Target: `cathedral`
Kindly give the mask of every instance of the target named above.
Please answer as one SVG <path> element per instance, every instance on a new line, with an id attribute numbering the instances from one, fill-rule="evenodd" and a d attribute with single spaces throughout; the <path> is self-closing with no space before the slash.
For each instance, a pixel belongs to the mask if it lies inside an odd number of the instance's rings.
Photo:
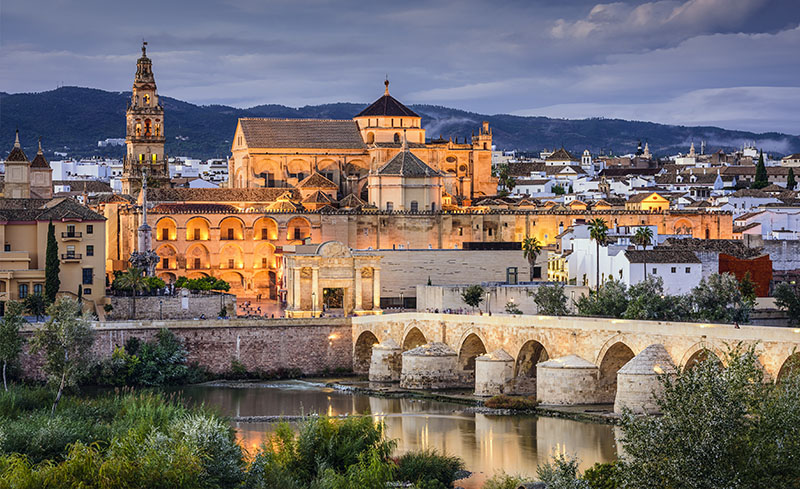
<path id="1" fill-rule="evenodd" d="M 169 283 L 182 275 L 191 278 L 214 276 L 227 281 L 238 298 L 286 299 L 284 270 L 297 245 L 337 241 L 354 250 L 407 249 L 461 249 L 474 243 L 517 243 L 531 235 L 544 244 L 553 244 L 558 233 L 577 220 L 588 220 L 600 213 L 612 225 L 654 224 L 662 235 L 686 229 L 697 237 L 730 238 L 731 215 L 670 211 L 661 213 L 568 207 L 525 199 L 515 203 L 497 197 L 497 179 L 491 175 L 492 130 L 485 121 L 470 140 L 428 139 L 419 115 L 390 95 L 388 79 L 380 98 L 349 120 L 242 118 L 236 124 L 229 161 L 229 181 L 226 188 L 171 188 L 165 151 L 165 113 L 159 102 L 151 61 L 143 44 L 126 117 L 126 151 L 123 173 L 123 193 L 97 198 L 92 207 L 106 217 L 106 273 L 127 268 L 131 252 L 137 250 L 137 228 L 153 229 L 152 246 L 160 258 L 155 273 Z M 140 190 L 146 177 L 146 201 Z"/>

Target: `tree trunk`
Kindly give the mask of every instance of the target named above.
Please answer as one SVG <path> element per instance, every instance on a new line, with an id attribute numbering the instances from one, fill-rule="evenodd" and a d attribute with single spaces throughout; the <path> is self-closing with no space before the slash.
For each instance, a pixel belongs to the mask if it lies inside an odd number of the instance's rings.
<path id="1" fill-rule="evenodd" d="M 55 413 L 56 408 L 60 400 L 65 385 L 66 379 L 66 369 L 62 374 L 62 378 L 60 384 L 55 401 L 54 402 L 51 412 L 51 415 L 54 415 Z"/>
<path id="2" fill-rule="evenodd" d="M 6 371 L 7 363 L 5 360 L 3 363 L 3 369 L 2 373 L 3 377 L 3 383 L 5 391 L 8 391 L 6 377 Z"/>
<path id="3" fill-rule="evenodd" d="M 596 241 L 596 291 L 599 292 L 600 283 L 599 264 L 599 241 Z"/>

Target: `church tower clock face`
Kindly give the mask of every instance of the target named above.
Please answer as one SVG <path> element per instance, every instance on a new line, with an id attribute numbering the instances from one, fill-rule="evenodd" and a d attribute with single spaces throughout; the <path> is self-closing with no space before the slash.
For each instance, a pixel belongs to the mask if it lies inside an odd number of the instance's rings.
<path id="1" fill-rule="evenodd" d="M 127 155 L 123 164 L 123 176 L 122 181 L 123 193 L 136 194 L 141 187 L 142 174 L 146 172 L 149 180 L 155 182 L 168 180 L 169 176 L 165 148 L 164 110 L 159 101 L 151 60 L 146 53 L 147 43 L 143 41 L 141 57 L 137 60 L 137 68 L 132 89 L 131 99 L 126 112 L 126 135 Z"/>

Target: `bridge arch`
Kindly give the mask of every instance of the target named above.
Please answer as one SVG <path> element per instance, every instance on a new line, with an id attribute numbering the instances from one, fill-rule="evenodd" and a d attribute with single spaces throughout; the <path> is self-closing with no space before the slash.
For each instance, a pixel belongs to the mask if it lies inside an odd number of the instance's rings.
<path id="1" fill-rule="evenodd" d="M 776 377 L 776 381 L 781 381 L 793 374 L 798 376 L 800 373 L 800 352 L 795 352 L 788 356 L 781 366 Z"/>
<path id="2" fill-rule="evenodd" d="M 723 352 L 718 348 L 706 342 L 700 342 L 691 346 L 684 355 L 679 365 L 682 370 L 686 370 L 692 368 L 704 360 L 710 355 L 716 358 L 719 362 L 725 364 L 722 360 L 724 357 Z"/>
<path id="3" fill-rule="evenodd" d="M 373 347 L 380 342 L 376 336 L 372 331 L 366 330 L 359 335 L 354 345 L 353 362 L 353 371 L 356 373 L 367 373 L 369 370 Z"/>
<path id="4" fill-rule="evenodd" d="M 460 344 L 458 355 L 458 365 L 461 370 L 474 372 L 475 368 L 475 361 L 478 356 L 487 353 L 485 340 L 481 337 L 477 331 L 471 330 L 466 333 Z"/>
<path id="5" fill-rule="evenodd" d="M 422 345 L 429 343 L 425 336 L 420 329 L 416 326 L 412 326 L 405 334 L 402 344 L 402 351 L 407 351 Z"/>
<path id="6" fill-rule="evenodd" d="M 617 374 L 618 370 L 635 356 L 633 349 L 625 343 L 621 341 L 617 341 L 606 349 L 599 364 L 599 376 L 597 388 L 597 398 L 599 403 L 613 403 L 615 399 L 617 387 Z"/>
<path id="7" fill-rule="evenodd" d="M 537 340 L 532 339 L 525 342 L 517 354 L 514 369 L 514 377 L 515 381 L 514 388 L 515 392 L 520 393 L 536 393 L 536 365 L 549 359 L 549 355 L 543 344 Z"/>

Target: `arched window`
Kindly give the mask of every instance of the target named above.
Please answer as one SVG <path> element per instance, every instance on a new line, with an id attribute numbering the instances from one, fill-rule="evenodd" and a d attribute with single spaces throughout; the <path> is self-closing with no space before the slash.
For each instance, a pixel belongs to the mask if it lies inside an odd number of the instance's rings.
<path id="1" fill-rule="evenodd" d="M 389 211 L 393 211 L 393 202 L 389 202 L 391 201 L 387 202 L 386 203 L 386 210 Z"/>
<path id="2" fill-rule="evenodd" d="M 399 143 L 400 141 L 400 135 L 399 133 L 395 133 L 394 136 L 394 141 L 395 143 Z"/>
<path id="3" fill-rule="evenodd" d="M 367 143 L 369 144 L 373 144 L 375 140 L 375 136 L 373 132 L 369 132 L 367 135 Z"/>
<path id="4" fill-rule="evenodd" d="M 151 120 L 149 119 L 145 119 L 145 137 L 150 137 L 152 133 L 151 132 Z"/>
<path id="5" fill-rule="evenodd" d="M 141 132 L 142 128 L 141 123 L 138 123 L 137 121 L 135 128 L 135 135 L 138 136 L 136 137 L 141 136 Z"/>
<path id="6" fill-rule="evenodd" d="M 150 96 L 147 94 L 146 93 L 143 97 L 143 104 L 147 106 L 149 106 L 150 102 Z"/>
<path id="7" fill-rule="evenodd" d="M 155 126 L 155 136 L 158 137 L 160 136 L 161 132 L 161 127 L 160 123 L 156 123 Z"/>
<path id="8" fill-rule="evenodd" d="M 418 212 L 419 208 L 418 201 L 411 201 L 410 206 L 411 213 L 412 212 Z"/>

